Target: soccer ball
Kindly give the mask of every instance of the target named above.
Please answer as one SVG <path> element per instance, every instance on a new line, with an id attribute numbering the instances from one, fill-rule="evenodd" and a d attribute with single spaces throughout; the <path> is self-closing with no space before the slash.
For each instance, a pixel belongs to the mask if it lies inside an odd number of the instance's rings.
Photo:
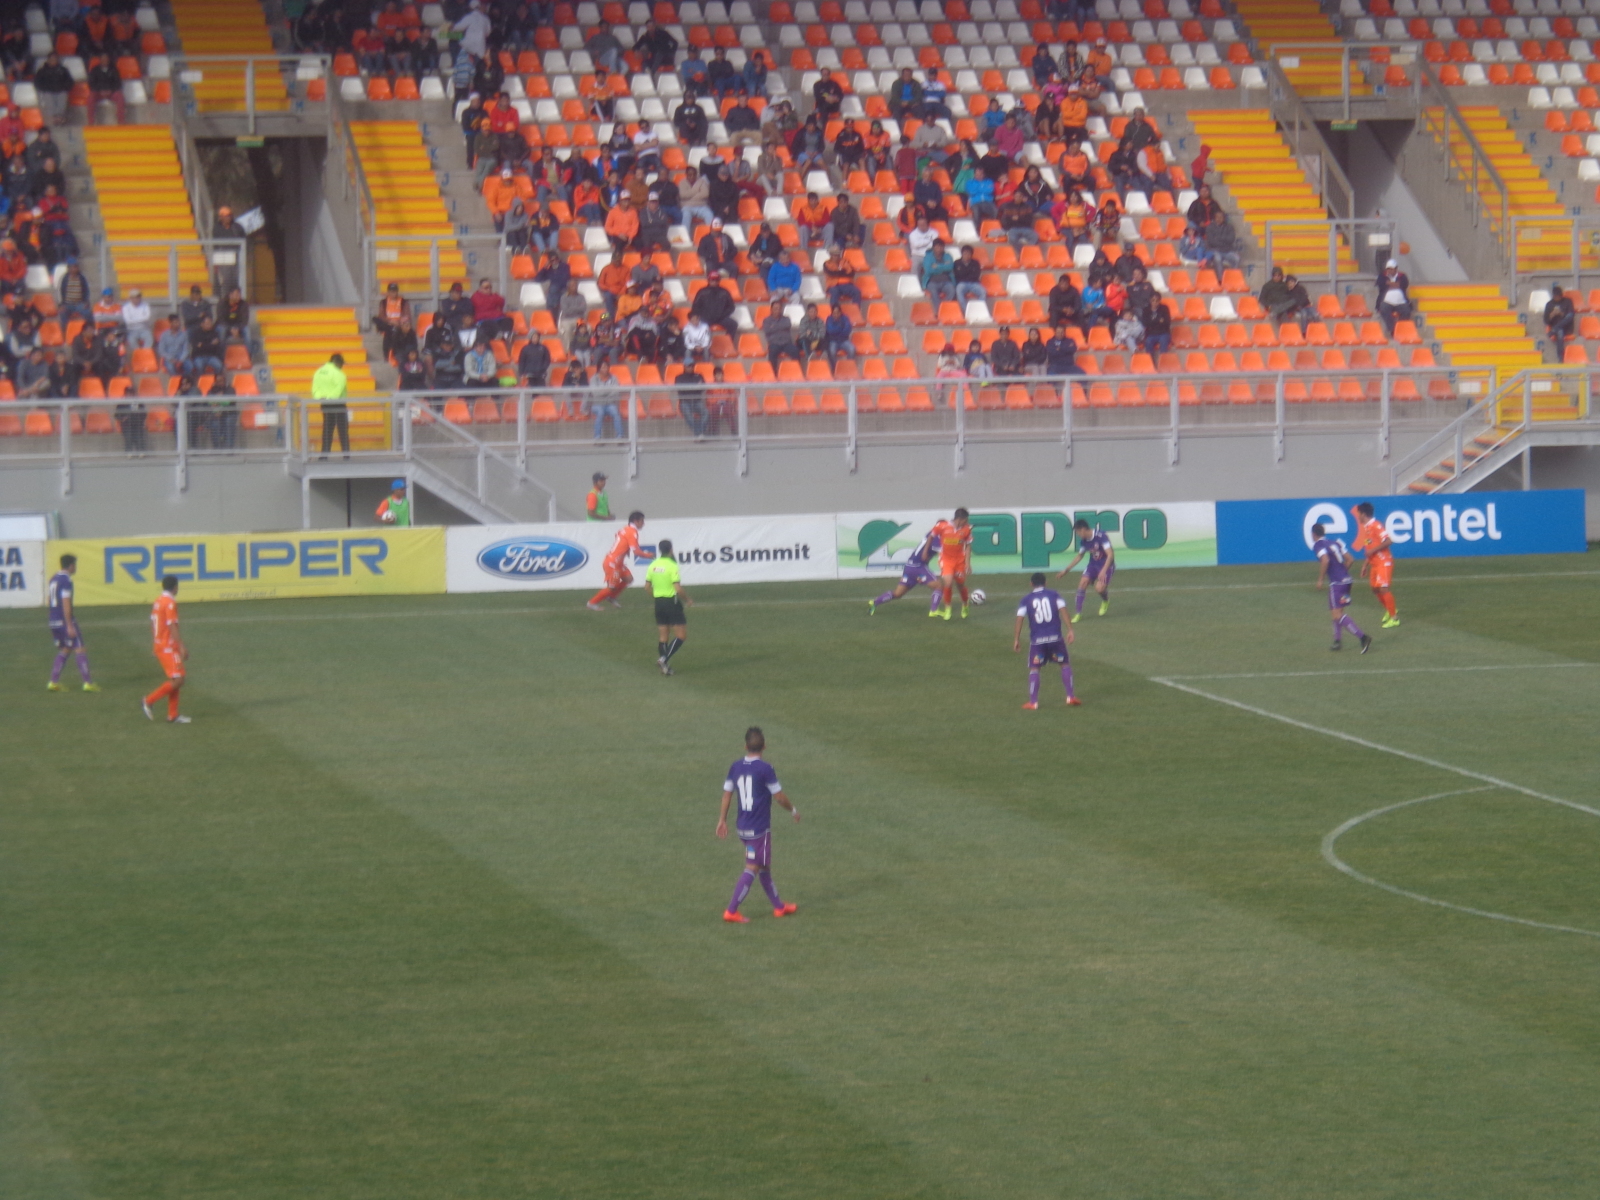
<path id="1" fill-rule="evenodd" d="M 394 523 L 396 519 L 394 513 L 386 511 L 382 515 L 381 520 L 385 523 Z"/>
<path id="2" fill-rule="evenodd" d="M 980 589 L 975 589 L 970 593 L 970 597 L 972 604 L 981 605 L 985 603 L 987 598 L 985 592 Z"/>

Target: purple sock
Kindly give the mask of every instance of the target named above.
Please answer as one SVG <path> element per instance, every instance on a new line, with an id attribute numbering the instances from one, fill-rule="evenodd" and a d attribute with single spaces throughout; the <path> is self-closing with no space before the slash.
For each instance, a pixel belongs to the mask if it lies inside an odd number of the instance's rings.
<path id="1" fill-rule="evenodd" d="M 762 870 L 759 877 L 762 886 L 774 909 L 779 909 L 783 906 L 776 887 L 769 870 Z"/>
<path id="2" fill-rule="evenodd" d="M 63 649 L 56 655 L 53 665 L 50 678 L 50 683 L 58 683 L 69 654 L 68 650 Z"/>
<path id="3" fill-rule="evenodd" d="M 746 869 L 740 876 L 732 896 L 728 911 L 736 912 L 754 884 L 755 874 Z"/>
<path id="4" fill-rule="evenodd" d="M 76 653 L 76 662 L 81 678 L 84 683 L 88 683 L 92 682 L 90 669 L 86 651 L 79 649 Z"/>
<path id="5" fill-rule="evenodd" d="M 931 591 L 930 612 L 938 611 L 941 607 L 942 595 L 942 590 L 936 588 Z"/>
<path id="6" fill-rule="evenodd" d="M 1085 599 L 1086 591 L 1081 589 L 1076 592 L 1075 599 L 1075 613 L 1081 614 Z"/>
<path id="7" fill-rule="evenodd" d="M 879 595 L 874 602 L 877 605 L 882 605 L 891 602 L 896 598 L 892 590 L 890 590 Z"/>
<path id="8" fill-rule="evenodd" d="M 1072 671 L 1070 663 L 1064 663 L 1061 668 L 1061 676 L 1067 699 L 1073 698 L 1074 694 Z"/>
<path id="9" fill-rule="evenodd" d="M 1359 639 L 1365 636 L 1362 630 L 1358 627 L 1350 616 L 1346 613 L 1342 613 L 1340 619 L 1339 623 L 1349 629 L 1350 632 Z M 1337 626 L 1336 628 L 1336 638 L 1337 636 Z"/>
<path id="10" fill-rule="evenodd" d="M 1029 703 L 1036 704 L 1038 699 L 1038 695 L 1040 682 L 1040 673 L 1038 669 L 1030 669 L 1029 674 Z"/>
<path id="11" fill-rule="evenodd" d="M 1344 623 L 1344 618 L 1341 614 L 1334 617 L 1333 622 L 1333 641 L 1336 646 L 1341 643 L 1342 630 Z"/>

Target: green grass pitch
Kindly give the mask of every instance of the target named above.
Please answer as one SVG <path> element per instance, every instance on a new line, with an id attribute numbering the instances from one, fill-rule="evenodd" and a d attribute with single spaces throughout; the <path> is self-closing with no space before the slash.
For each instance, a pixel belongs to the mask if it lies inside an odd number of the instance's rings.
<path id="1" fill-rule="evenodd" d="M 1378 645 L 1334 655 L 1314 566 L 1122 573 L 1108 618 L 1085 615 L 1073 656 L 1084 707 L 1068 711 L 1048 670 L 1038 713 L 1024 713 L 1025 665 L 1009 648 L 1019 579 L 984 578 L 992 602 L 963 623 L 927 620 L 925 592 L 867 617 L 868 583 L 701 589 L 674 679 L 657 674 L 648 603 L 593 615 L 577 593 L 185 606 L 191 727 L 146 723 L 136 698 L 158 682 L 143 609 L 86 610 L 83 622 L 103 694 L 45 694 L 51 648 L 40 612 L 0 615 L 0 1192 L 7 1200 L 677 1198 L 1527 1198 L 1593 1196 L 1600 1169 L 1600 818 L 1553 800 L 1599 808 L 1600 574 L 1590 557 L 1400 563 L 1401 625 L 1385 632 L 1364 588 L 1354 611 Z M 741 860 L 712 834 L 721 779 L 753 722 L 805 820 L 775 820 L 775 877 L 800 916 L 773 922 L 757 889 L 746 928 L 719 921 Z"/>

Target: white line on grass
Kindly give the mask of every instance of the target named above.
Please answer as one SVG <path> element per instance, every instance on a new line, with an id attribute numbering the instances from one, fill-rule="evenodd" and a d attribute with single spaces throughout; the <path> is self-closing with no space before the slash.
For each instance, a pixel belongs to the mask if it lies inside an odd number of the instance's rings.
<path id="1" fill-rule="evenodd" d="M 1406 585 L 1442 582 L 1486 581 L 1511 581 L 1538 578 L 1585 577 L 1600 575 L 1600 571 L 1556 571 L 1552 572 L 1505 572 L 1427 576 L 1406 576 Z M 1279 589 L 1305 588 L 1307 584 L 1300 582 L 1273 582 L 1265 583 L 1162 585 L 1141 586 L 1129 584 L 1119 585 L 1119 591 L 1157 592 L 1180 591 L 1270 590 Z"/>
<path id="2" fill-rule="evenodd" d="M 1378 668 L 1366 670 L 1355 668 L 1290 672 L 1237 673 L 1169 676 L 1164 679 L 1190 681 L 1241 679 L 1294 678 L 1335 676 L 1357 676 L 1447 672 L 1463 672 L 1563 668 L 1592 668 L 1600 664 L 1591 662 L 1562 661 L 1549 663 L 1397 668 Z"/>
<path id="3" fill-rule="evenodd" d="M 1337 870 L 1362 883 L 1414 901 L 1488 919 L 1559 932 L 1570 933 L 1600 939 L 1600 931 L 1547 923 L 1449 902 L 1389 884 L 1360 872 L 1338 857 L 1334 846 L 1339 838 L 1362 823 L 1398 810 L 1440 799 L 1499 790 L 1498 786 L 1485 786 L 1428 795 L 1377 808 L 1346 821 L 1323 838 L 1321 846 L 1322 858 Z"/>

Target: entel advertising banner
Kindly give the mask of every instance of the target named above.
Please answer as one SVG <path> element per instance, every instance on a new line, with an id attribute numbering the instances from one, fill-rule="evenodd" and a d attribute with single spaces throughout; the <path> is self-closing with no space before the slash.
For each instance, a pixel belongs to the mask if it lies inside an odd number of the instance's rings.
<path id="1" fill-rule="evenodd" d="M 325 531 L 257 534 L 219 534 L 50 541 L 46 553 L 49 562 L 68 552 L 79 557 L 74 594 L 78 606 L 149 603 L 160 588 L 160 579 L 169 574 L 179 578 L 182 601 L 252 600 L 326 596 L 442 593 L 445 589 L 445 531 L 441 528 Z"/>
<path id="2" fill-rule="evenodd" d="M 685 585 L 836 579 L 833 515 L 732 518 L 648 520 L 640 535 L 641 550 L 652 557 L 661 539 L 672 540 Z M 447 532 L 446 579 L 449 592 L 597 589 L 604 583 L 603 561 L 624 521 L 514 526 L 451 527 Z M 642 587 L 647 560 L 626 563 Z"/>
<path id="3" fill-rule="evenodd" d="M 38 541 L 24 541 L 10 542 L 0 541 L 0 607 L 36 607 L 43 604 L 43 591 L 45 552 L 44 544 Z"/>
<path id="4" fill-rule="evenodd" d="M 972 511 L 972 567 L 974 574 L 1028 572 L 1064 566 L 1078 550 L 1071 527 L 1080 518 L 1110 534 L 1118 568 L 1208 566 L 1218 562 L 1214 506 L 1210 501 L 1160 504 L 1084 505 Z M 838 578 L 865 578 L 900 572 L 933 524 L 952 515 L 949 509 L 846 514 L 837 516 Z"/>
<path id="5" fill-rule="evenodd" d="M 1313 524 L 1323 523 L 1329 535 L 1349 540 L 1355 535 L 1355 520 L 1349 510 L 1358 503 L 1369 502 L 1390 535 L 1396 558 L 1450 557 L 1578 552 L 1586 551 L 1584 490 L 1473 492 L 1432 496 L 1407 495 L 1353 496 L 1290 500 L 1222 501 L 1216 504 L 1218 562 L 1225 565 L 1300 561 L 1309 558 Z"/>

